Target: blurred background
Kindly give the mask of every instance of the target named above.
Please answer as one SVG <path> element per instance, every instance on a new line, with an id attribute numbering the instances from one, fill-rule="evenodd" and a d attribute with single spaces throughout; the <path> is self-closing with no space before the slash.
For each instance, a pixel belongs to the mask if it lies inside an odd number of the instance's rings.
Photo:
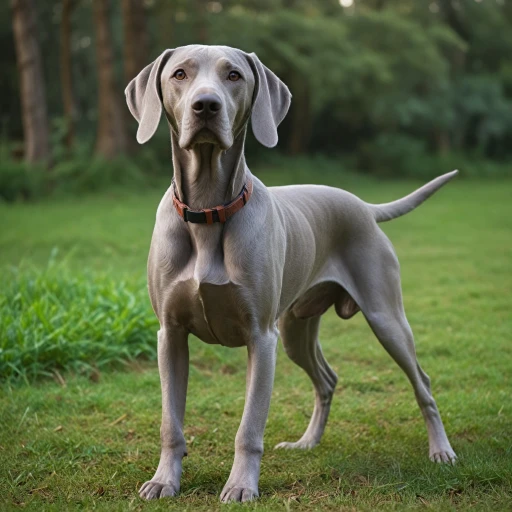
<path id="1" fill-rule="evenodd" d="M 353 171 L 389 177 L 430 177 L 457 167 L 467 176 L 499 176 L 511 174 L 512 132 L 512 2 L 508 0 L 187 0 L 11 0 L 0 5 L 0 38 L 3 66 L 0 82 L 1 139 L 0 196 L 5 200 L 26 199 L 64 189 L 75 192 L 120 183 L 150 184 L 160 176 L 171 176 L 168 129 L 164 122 L 149 148 L 140 148 L 134 140 L 136 125 L 124 102 L 124 86 L 165 48 L 197 43 L 230 45 L 254 53 L 288 85 L 294 97 L 290 112 L 280 129 L 280 143 L 274 155 L 297 158 L 322 155 Z M 248 142 L 249 165 L 271 154 L 256 146 L 251 135 Z"/>

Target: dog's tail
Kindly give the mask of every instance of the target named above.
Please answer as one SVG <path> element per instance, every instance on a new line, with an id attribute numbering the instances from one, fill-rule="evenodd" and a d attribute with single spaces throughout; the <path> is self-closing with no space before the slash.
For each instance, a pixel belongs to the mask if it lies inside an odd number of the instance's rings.
<path id="1" fill-rule="evenodd" d="M 383 222 L 391 220 L 404 215 L 415 209 L 445 184 L 458 174 L 458 169 L 436 178 L 407 196 L 395 201 L 388 203 L 375 205 L 371 204 L 369 205 L 373 212 L 376 222 Z"/>

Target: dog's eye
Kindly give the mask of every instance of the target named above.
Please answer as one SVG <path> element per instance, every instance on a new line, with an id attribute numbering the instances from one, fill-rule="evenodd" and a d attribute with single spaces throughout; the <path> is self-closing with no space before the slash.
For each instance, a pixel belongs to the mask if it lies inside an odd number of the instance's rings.
<path id="1" fill-rule="evenodd" d="M 180 81 L 186 79 L 187 77 L 187 76 L 183 69 L 179 69 L 174 73 L 173 78 Z"/>
<path id="2" fill-rule="evenodd" d="M 240 73 L 239 73 L 236 71 L 231 71 L 228 76 L 228 80 L 233 81 L 238 81 L 241 77 Z"/>

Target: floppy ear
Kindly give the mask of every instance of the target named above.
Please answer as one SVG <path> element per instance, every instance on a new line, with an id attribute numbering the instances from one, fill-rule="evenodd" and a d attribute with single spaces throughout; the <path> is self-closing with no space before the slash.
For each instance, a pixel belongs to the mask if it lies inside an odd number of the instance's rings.
<path id="1" fill-rule="evenodd" d="M 160 119 L 162 111 L 162 97 L 160 83 L 160 77 L 163 68 L 174 51 L 167 49 L 156 60 L 144 68 L 128 85 L 125 90 L 126 99 L 130 112 L 139 123 L 139 127 L 137 133 L 137 141 L 141 144 L 145 143 L 153 136 L 157 129 Z"/>
<path id="2" fill-rule="evenodd" d="M 277 144 L 278 140 L 277 128 L 287 114 L 291 101 L 291 94 L 287 86 L 269 69 L 263 65 L 255 53 L 247 54 L 247 56 L 256 80 L 254 98 L 251 117 L 251 124 L 253 133 L 258 141 L 266 147 L 273 147 Z"/>

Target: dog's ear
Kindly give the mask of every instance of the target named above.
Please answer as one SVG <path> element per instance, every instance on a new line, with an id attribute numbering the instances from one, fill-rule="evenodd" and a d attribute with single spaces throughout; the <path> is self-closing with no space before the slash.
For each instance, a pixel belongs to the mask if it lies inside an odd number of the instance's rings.
<path id="1" fill-rule="evenodd" d="M 157 129 L 161 117 L 162 109 L 162 96 L 160 82 L 161 72 L 174 51 L 167 49 L 156 60 L 144 68 L 128 85 L 125 90 L 126 99 L 130 112 L 139 123 L 139 127 L 137 133 L 137 141 L 141 144 L 145 143 L 153 136 Z"/>
<path id="2" fill-rule="evenodd" d="M 255 92 L 253 102 L 251 118 L 251 124 L 253 133 L 258 141 L 266 147 L 274 147 L 278 141 L 278 137 L 277 128 L 287 114 L 291 101 L 291 94 L 287 86 L 269 69 L 263 65 L 255 53 L 250 54 L 246 54 L 255 77 Z"/>

